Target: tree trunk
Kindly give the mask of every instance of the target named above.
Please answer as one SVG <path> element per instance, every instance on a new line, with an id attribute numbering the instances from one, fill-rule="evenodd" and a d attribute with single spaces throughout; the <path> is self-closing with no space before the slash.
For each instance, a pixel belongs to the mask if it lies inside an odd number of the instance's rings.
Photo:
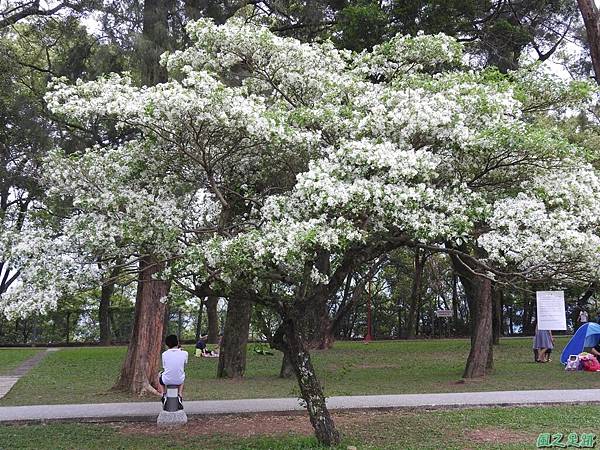
<path id="1" fill-rule="evenodd" d="M 217 310 L 218 302 L 218 296 L 208 296 L 206 302 L 207 315 L 208 325 L 208 333 L 207 342 L 211 344 L 217 344 L 219 339 L 218 335 L 219 333 L 218 314 Z"/>
<path id="2" fill-rule="evenodd" d="M 286 352 L 283 352 L 282 364 L 281 367 L 279 377 L 282 378 L 291 378 L 294 374 L 294 369 L 292 364 Z"/>
<path id="3" fill-rule="evenodd" d="M 205 302 L 204 298 L 203 298 L 200 303 L 199 309 L 198 312 L 196 325 L 195 340 L 197 342 L 199 341 L 202 334 L 202 319 L 204 306 Z"/>
<path id="4" fill-rule="evenodd" d="M 66 317 L 66 344 L 69 344 L 70 332 L 70 312 L 67 312 Z M 16 331 L 18 331 L 17 329 Z"/>
<path id="5" fill-rule="evenodd" d="M 523 316 L 522 330 L 523 334 L 534 334 L 534 309 L 535 303 L 534 299 L 525 297 L 524 301 L 523 312 Z"/>
<path id="6" fill-rule="evenodd" d="M 107 284 L 103 284 L 101 288 L 101 293 L 99 309 L 99 317 L 100 339 L 100 345 L 111 345 L 111 332 L 109 311 L 110 309 L 111 298 L 114 292 L 115 287 L 114 283 L 109 283 Z"/>
<path id="7" fill-rule="evenodd" d="M 170 286 L 170 282 L 152 279 L 152 275 L 160 271 L 163 267 L 153 257 L 145 256 L 140 259 L 140 269 L 134 316 L 134 322 L 127 354 L 118 379 L 115 388 L 141 395 L 148 393 L 158 394 L 155 387 L 159 366 L 159 362 L 166 322 L 168 322 L 168 314 L 166 299 Z M 159 64 L 160 56 L 169 46 L 169 10 L 173 5 L 173 0 L 145 0 L 143 8 L 142 35 L 136 46 L 140 65 L 141 83 L 149 87 L 168 80 L 166 69 Z"/>
<path id="8" fill-rule="evenodd" d="M 415 339 L 417 328 L 416 324 L 417 322 L 417 310 L 420 304 L 421 285 L 425 259 L 424 252 L 417 248 L 414 254 L 414 275 L 411 292 L 407 322 L 407 337 L 410 339 Z"/>
<path id="9" fill-rule="evenodd" d="M 319 317 L 319 323 L 320 329 L 318 345 L 312 345 L 308 348 L 328 349 L 332 347 L 336 337 L 339 333 L 341 327 L 344 322 L 357 308 L 361 299 L 364 295 L 366 286 L 373 278 L 380 268 L 383 260 L 381 258 L 372 264 L 366 274 L 360 279 L 350 272 L 346 275 L 346 280 L 343 297 L 334 316 L 330 318 L 330 313 L 327 307 L 327 299 L 325 295 L 322 304 L 324 308 Z M 352 279 L 356 279 L 354 290 L 350 294 Z"/>
<path id="10" fill-rule="evenodd" d="M 220 348 L 219 361 L 217 375 L 218 378 L 238 378 L 243 377 L 246 365 L 246 348 L 248 337 L 252 306 L 249 301 L 241 299 L 230 299 L 228 302 L 224 332 Z"/>
<path id="11" fill-rule="evenodd" d="M 583 19 L 589 44 L 590 52 L 596 81 L 600 84 L 600 16 L 594 0 L 578 0 L 577 2 Z"/>
<path id="12" fill-rule="evenodd" d="M 181 341 L 181 337 L 183 324 L 182 312 L 181 309 L 178 309 L 177 314 L 177 333 L 178 341 Z"/>
<path id="13" fill-rule="evenodd" d="M 316 437 L 319 442 L 324 445 L 331 446 L 339 444 L 340 440 L 340 436 L 331 417 L 327 408 L 324 394 L 313 367 L 309 352 L 304 343 L 300 333 L 293 320 L 285 317 L 282 325 L 285 332 L 285 352 L 290 361 L 297 378 L 302 398 L 306 404 L 310 420 L 315 432 Z"/>
<path id="14" fill-rule="evenodd" d="M 169 14 L 173 6 L 173 0 L 145 0 L 143 10 L 142 36 L 137 43 L 137 49 L 140 66 L 142 85 L 151 86 L 167 81 L 167 74 L 166 69 L 159 64 L 161 54 L 165 52 L 169 47 Z"/>
<path id="15" fill-rule="evenodd" d="M 469 304 L 472 323 L 471 334 L 471 348 L 462 378 L 475 378 L 484 376 L 493 368 L 492 322 L 492 281 L 487 278 L 476 275 L 471 267 L 457 257 L 451 256 L 453 265 L 463 285 Z"/>
<path id="16" fill-rule="evenodd" d="M 397 329 L 396 338 L 401 340 L 402 336 L 402 309 L 403 311 L 402 304 L 402 300 L 399 294 L 396 304 L 397 314 Z"/>
<path id="17" fill-rule="evenodd" d="M 458 306 L 459 301 L 458 292 L 458 285 L 457 287 L 458 279 L 457 274 L 453 272 L 452 277 L 452 303 L 453 319 L 453 323 L 454 335 L 458 334 L 459 326 L 459 321 Z"/>
<path id="18" fill-rule="evenodd" d="M 492 296 L 493 304 L 493 318 L 492 322 L 493 326 L 493 344 L 497 346 L 500 342 L 500 337 L 502 333 L 502 328 L 503 320 L 502 316 L 503 300 L 503 292 L 500 287 L 496 286 L 493 290 Z"/>
<path id="19" fill-rule="evenodd" d="M 110 327 L 113 333 L 115 338 L 114 342 L 118 343 L 122 343 L 125 341 L 124 334 L 122 331 L 122 326 L 115 320 L 114 313 L 114 308 L 110 307 L 108 313 L 109 317 Z"/>
<path id="20" fill-rule="evenodd" d="M 467 361 L 463 377 L 466 378 L 473 378 L 485 376 L 493 366 L 492 333 L 492 284 L 491 280 L 481 277 L 475 277 L 472 281 L 472 291 L 474 295 L 474 310 L 472 315 L 473 319 L 473 330 L 471 338 L 471 349 Z"/>
<path id="21" fill-rule="evenodd" d="M 311 349 L 320 349 L 320 350 L 332 348 L 335 341 L 334 332 L 335 332 L 331 318 L 330 318 L 326 300 L 324 300 L 318 304 L 318 308 L 315 308 L 316 311 L 314 315 L 312 323 L 314 328 L 312 328 L 313 332 L 310 340 L 307 345 Z"/>
<path id="22" fill-rule="evenodd" d="M 135 394 L 142 395 L 149 393 L 157 394 L 155 387 L 157 375 L 159 370 L 159 363 L 162 346 L 162 340 L 164 321 L 166 310 L 166 298 L 171 284 L 167 281 L 154 279 L 153 276 L 163 268 L 154 258 L 146 256 L 140 259 L 140 272 L 136 299 L 133 329 L 127 354 L 123 364 L 119 378 L 115 386 L 116 389 L 124 390 Z"/>

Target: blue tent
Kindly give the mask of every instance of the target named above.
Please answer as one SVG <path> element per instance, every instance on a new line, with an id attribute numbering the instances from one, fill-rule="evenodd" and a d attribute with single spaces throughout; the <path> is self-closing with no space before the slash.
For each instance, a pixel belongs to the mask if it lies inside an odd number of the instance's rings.
<path id="1" fill-rule="evenodd" d="M 585 347 L 594 347 L 600 340 L 600 324 L 589 322 L 580 327 L 573 336 L 564 349 L 560 359 L 561 363 L 566 364 L 569 355 L 578 354 L 582 352 Z"/>

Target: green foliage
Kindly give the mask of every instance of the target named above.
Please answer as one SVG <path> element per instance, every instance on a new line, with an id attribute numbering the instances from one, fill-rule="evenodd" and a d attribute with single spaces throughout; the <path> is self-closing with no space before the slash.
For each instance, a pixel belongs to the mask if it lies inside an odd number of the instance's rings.
<path id="1" fill-rule="evenodd" d="M 388 17 L 384 10 L 381 9 L 380 2 L 371 0 L 364 0 L 347 5 L 340 13 L 336 27 L 337 33 L 334 33 L 334 37 L 337 44 L 341 47 L 356 51 L 360 51 L 364 49 L 370 49 L 375 45 L 381 43 L 388 28 Z"/>
<path id="2" fill-rule="evenodd" d="M 516 69 L 519 65 L 519 58 L 526 48 L 533 45 L 541 52 L 539 57 L 544 59 L 548 57 L 543 51 L 549 52 L 569 22 L 577 18 L 579 14 L 575 3 L 567 0 L 528 0 L 517 2 L 504 2 L 464 0 L 394 0 L 390 2 L 381 2 L 366 0 L 352 0 L 338 13 L 338 22 L 332 34 L 340 46 L 355 50 L 368 49 L 397 33 L 415 35 L 420 31 L 430 34 L 444 33 L 461 39 L 468 43 L 469 53 L 475 56 L 480 65 L 496 66 L 503 72 Z"/>

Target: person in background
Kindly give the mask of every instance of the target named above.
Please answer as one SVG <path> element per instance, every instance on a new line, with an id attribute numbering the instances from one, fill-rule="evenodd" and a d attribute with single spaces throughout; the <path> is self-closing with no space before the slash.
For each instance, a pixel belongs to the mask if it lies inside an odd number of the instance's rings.
<path id="1" fill-rule="evenodd" d="M 580 327 L 586 323 L 588 322 L 589 318 L 588 313 L 583 309 L 582 309 L 579 314 L 579 327 Z"/>
<path id="2" fill-rule="evenodd" d="M 208 335 L 203 335 L 205 336 L 200 336 L 200 338 L 197 342 L 195 346 L 196 349 L 195 354 L 196 357 L 201 357 L 206 349 L 206 341 L 208 337 Z"/>
<path id="3" fill-rule="evenodd" d="M 218 357 L 219 355 L 218 346 L 214 349 L 207 348 L 207 343 L 208 335 L 204 335 L 206 336 L 201 336 L 196 344 L 196 348 L 195 357 Z"/>
<path id="4" fill-rule="evenodd" d="M 543 363 L 550 362 L 550 354 L 554 346 L 554 339 L 550 330 L 539 330 L 536 324 L 536 331 L 533 342 L 533 347 L 534 351 L 537 350 L 536 358 L 536 362 Z"/>

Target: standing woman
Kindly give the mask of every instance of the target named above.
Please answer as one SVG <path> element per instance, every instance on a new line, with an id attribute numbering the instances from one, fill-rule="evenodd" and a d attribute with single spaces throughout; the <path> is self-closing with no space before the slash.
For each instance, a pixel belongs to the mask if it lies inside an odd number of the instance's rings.
<path id="1" fill-rule="evenodd" d="M 545 363 L 550 361 L 549 356 L 554 346 L 554 339 L 550 330 L 539 330 L 536 324 L 536 332 L 534 337 L 533 346 L 534 350 L 537 350 L 536 361 L 540 363 Z"/>

